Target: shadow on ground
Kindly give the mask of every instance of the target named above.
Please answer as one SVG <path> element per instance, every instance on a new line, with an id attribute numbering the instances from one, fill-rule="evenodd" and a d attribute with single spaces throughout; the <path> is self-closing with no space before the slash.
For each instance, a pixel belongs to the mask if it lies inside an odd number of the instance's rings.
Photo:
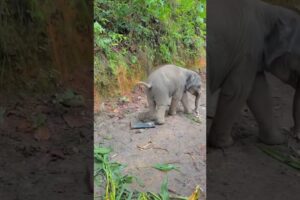
<path id="1" fill-rule="evenodd" d="M 208 194 L 207 198 L 213 200 L 255 200 L 259 199 L 270 200 L 281 200 L 285 199 L 294 200 L 298 200 L 300 195 L 299 184 L 300 186 L 300 172 L 279 161 L 274 159 L 263 152 L 258 148 L 259 142 L 257 141 L 258 129 L 255 119 L 247 108 L 245 108 L 239 120 L 233 129 L 233 134 L 236 142 L 232 147 L 222 150 L 212 149 L 208 148 L 207 161 L 207 180 Z M 276 118 L 281 127 L 288 128 L 292 126 L 292 113 L 293 90 L 288 86 L 284 85 L 272 76 L 268 76 L 272 91 L 273 106 Z M 300 143 L 289 136 L 288 144 L 273 146 L 271 147 L 285 153 L 289 153 L 289 147 L 300 150 Z"/>

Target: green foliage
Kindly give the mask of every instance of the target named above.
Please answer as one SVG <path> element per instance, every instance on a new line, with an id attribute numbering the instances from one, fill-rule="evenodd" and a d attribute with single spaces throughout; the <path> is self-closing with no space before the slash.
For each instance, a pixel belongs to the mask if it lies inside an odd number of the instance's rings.
<path id="1" fill-rule="evenodd" d="M 105 84 L 116 82 L 118 70 L 119 66 L 125 66 L 129 73 L 137 66 L 142 67 L 142 71 L 147 71 L 154 66 L 164 63 L 171 63 L 183 65 L 204 55 L 205 49 L 206 27 L 205 19 L 206 15 L 206 0 L 130 0 L 126 1 L 122 0 L 94 0 L 94 33 L 95 63 L 95 83 L 101 90 L 105 89 Z M 102 81 L 107 79 L 111 81 Z"/>
<path id="2" fill-rule="evenodd" d="M 77 50 L 76 43 L 68 42 L 72 39 L 70 32 L 74 35 L 78 32 L 84 30 L 86 31 L 87 27 L 92 20 L 87 20 L 91 13 L 89 9 L 88 1 L 82 0 L 74 0 L 65 2 L 58 0 L 2 0 L 0 3 L 0 21 L 1 25 L 0 32 L 0 89 L 7 89 L 10 82 L 13 88 L 24 87 L 31 90 L 43 90 L 51 84 L 56 85 L 54 79 L 61 75 L 62 71 L 66 71 L 66 69 L 59 71 L 57 63 L 68 56 L 56 51 L 61 50 L 55 47 L 67 46 L 68 49 L 62 52 L 72 51 L 73 49 Z M 58 39 L 58 35 L 66 36 L 63 41 L 59 46 L 54 44 Z M 74 67 L 70 61 L 68 66 Z M 64 15 L 72 17 L 64 17 Z M 54 54 L 57 57 L 54 59 Z"/>
<path id="3" fill-rule="evenodd" d="M 97 187 L 102 187 L 105 191 L 103 196 L 95 198 L 110 200 L 171 200 L 180 199 L 187 200 L 187 197 L 170 197 L 168 190 L 168 179 L 166 176 L 164 179 L 160 189 L 160 193 L 156 194 L 151 192 L 144 192 L 134 191 L 130 190 L 128 186 L 132 183 L 134 179 L 138 181 L 138 179 L 127 174 L 124 175 L 122 172 L 125 166 L 119 163 L 113 162 L 109 159 L 109 154 L 113 151 L 109 148 L 96 146 L 94 148 L 94 180 Z"/>
<path id="4" fill-rule="evenodd" d="M 105 199 L 116 200 L 121 199 L 121 197 L 127 195 L 125 192 L 125 185 L 132 182 L 132 177 L 127 175 L 122 175 L 121 172 L 124 167 L 124 166 L 118 163 L 112 162 L 109 161 L 109 157 L 108 157 L 111 150 L 107 148 L 101 147 L 95 147 L 94 155 L 95 161 L 95 175 L 94 173 L 96 183 L 101 184 L 105 183 Z M 104 174 L 105 180 L 102 179 L 103 177 Z"/>
<path id="5" fill-rule="evenodd" d="M 44 51 L 47 47 L 47 41 L 43 31 L 45 28 L 45 24 L 43 20 L 44 19 L 37 5 L 37 1 L 32 0 L 20 1 L 13 1 L 5 0 L 0 2 L 0 11 L 1 15 L 0 22 L 1 20 L 0 39 L 0 76 L 1 74 L 0 80 L 2 83 L 6 76 L 13 74 L 13 70 L 22 70 L 25 64 L 31 65 L 37 62 L 37 57 L 42 55 Z"/>
<path id="6" fill-rule="evenodd" d="M 296 153 L 297 157 L 292 155 L 281 152 L 278 150 L 272 147 L 265 146 L 261 145 L 258 145 L 258 148 L 268 155 L 281 162 L 295 169 L 300 170 L 300 159 L 298 153 Z"/>
<path id="7" fill-rule="evenodd" d="M 179 168 L 177 166 L 170 164 L 156 164 L 152 167 L 161 171 L 167 171 L 174 170 L 179 171 Z"/>
<path id="8" fill-rule="evenodd" d="M 166 176 L 161 186 L 160 195 L 162 200 L 168 200 L 170 199 L 168 189 L 168 180 Z"/>

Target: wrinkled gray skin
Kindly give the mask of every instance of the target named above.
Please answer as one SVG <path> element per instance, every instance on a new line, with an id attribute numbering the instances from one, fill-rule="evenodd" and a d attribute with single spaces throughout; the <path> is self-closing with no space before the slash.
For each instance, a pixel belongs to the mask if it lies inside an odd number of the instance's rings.
<path id="1" fill-rule="evenodd" d="M 143 121 L 154 120 L 158 124 L 164 124 L 165 120 L 165 113 L 169 107 L 168 113 L 171 115 L 176 115 L 177 107 L 180 101 L 182 102 L 184 109 L 184 113 L 191 113 L 191 109 L 189 105 L 188 100 L 187 92 L 188 92 L 195 96 L 195 110 L 197 113 L 199 104 L 200 96 L 200 87 L 201 89 L 200 76 L 196 72 L 173 65 L 164 65 L 159 68 L 150 74 L 146 83 L 140 82 L 142 84 L 146 86 L 147 90 L 146 90 L 149 107 L 149 111 L 144 113 L 139 114 L 138 118 Z"/>
<path id="2" fill-rule="evenodd" d="M 300 139 L 300 84 L 298 80 L 300 69 L 300 20 L 299 15 L 287 9 L 268 4 L 255 0 L 209 0 L 208 5 L 208 40 L 207 44 L 208 64 L 208 94 L 214 95 L 218 91 L 219 97 L 213 115 L 207 118 L 213 117 L 212 125 L 209 131 L 208 140 L 209 145 L 216 147 L 226 147 L 233 144 L 233 140 L 231 135 L 231 131 L 233 124 L 237 119 L 242 107 L 247 103 L 258 123 L 260 131 L 259 136 L 260 140 L 267 144 L 279 144 L 284 143 L 285 137 L 280 132 L 272 115 L 271 98 L 270 93 L 264 72 L 269 71 L 283 82 L 292 86 L 295 90 L 293 113 L 294 121 L 294 132 Z M 208 109 L 213 107 L 213 102 L 208 101 Z"/>

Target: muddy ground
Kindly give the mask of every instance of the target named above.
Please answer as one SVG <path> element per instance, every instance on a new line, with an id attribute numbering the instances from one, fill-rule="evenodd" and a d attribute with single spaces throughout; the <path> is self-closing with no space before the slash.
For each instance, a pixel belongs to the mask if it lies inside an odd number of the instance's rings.
<path id="1" fill-rule="evenodd" d="M 240 117 L 233 130 L 233 134 L 235 139 L 235 144 L 231 147 L 223 150 L 213 149 L 209 148 L 207 156 L 207 187 L 208 199 L 213 200 L 256 200 L 260 199 L 267 200 L 281 200 L 285 199 L 292 200 L 300 200 L 300 172 L 276 160 L 262 152 L 256 145 L 260 143 L 257 140 L 258 130 L 256 122 L 249 110 L 245 107 Z M 271 86 L 274 112 L 280 127 L 288 129 L 292 126 L 292 103 L 294 91 L 288 86 L 284 85 L 278 80 L 271 76 L 267 76 Z M 298 142 L 289 135 L 287 135 L 289 139 L 287 144 L 274 146 L 272 147 L 282 152 L 289 153 L 288 145 L 296 149 L 300 150 L 300 143 Z"/>
<path id="2" fill-rule="evenodd" d="M 138 89 L 133 93 L 131 101 L 113 100 L 105 102 L 102 106 L 102 112 L 96 114 L 94 127 L 95 131 L 94 141 L 96 145 L 101 145 L 107 147 L 113 148 L 112 160 L 128 165 L 124 172 L 130 174 L 139 178 L 145 186 L 143 188 L 136 183 L 131 188 L 146 191 L 159 192 L 161 184 L 165 176 L 168 175 L 169 181 L 169 193 L 173 194 L 190 196 L 198 184 L 205 193 L 206 187 L 206 122 L 205 118 L 206 112 L 206 106 L 205 83 L 203 83 L 203 90 L 200 102 L 200 123 L 195 121 L 183 113 L 179 113 L 174 116 L 167 116 L 165 124 L 151 129 L 137 130 L 130 129 L 130 122 L 135 120 L 138 113 L 146 110 L 147 103 L 145 94 Z M 158 163 L 172 163 L 180 168 L 179 172 L 174 170 L 166 173 L 157 170 L 151 167 Z M 101 188 L 96 188 L 95 197 L 100 195 Z M 193 98 L 190 97 L 191 105 L 194 105 Z"/>

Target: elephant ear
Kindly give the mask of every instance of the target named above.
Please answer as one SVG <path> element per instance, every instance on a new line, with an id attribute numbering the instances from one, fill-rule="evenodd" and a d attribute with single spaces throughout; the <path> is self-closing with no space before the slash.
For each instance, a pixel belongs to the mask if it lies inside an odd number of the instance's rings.
<path id="1" fill-rule="evenodd" d="M 269 66 L 278 58 L 284 55 L 293 54 L 295 54 L 300 55 L 299 33 L 299 29 L 296 18 L 289 16 L 291 17 L 279 18 L 278 18 L 271 31 L 265 40 L 266 44 L 265 43 L 264 53 L 265 63 L 267 67 L 271 67 Z"/>
<path id="2" fill-rule="evenodd" d="M 190 74 L 189 74 L 187 78 L 185 87 L 185 91 L 189 90 L 191 87 L 196 86 L 200 86 L 200 76 L 195 72 Z"/>

